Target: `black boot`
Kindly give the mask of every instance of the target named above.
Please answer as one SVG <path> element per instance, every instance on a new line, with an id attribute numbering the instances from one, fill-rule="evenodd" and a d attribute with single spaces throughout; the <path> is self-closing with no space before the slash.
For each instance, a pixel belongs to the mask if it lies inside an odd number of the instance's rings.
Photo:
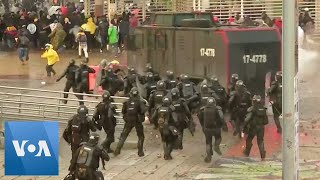
<path id="1" fill-rule="evenodd" d="M 212 145 L 207 144 L 206 147 L 206 151 L 207 155 L 204 160 L 206 163 L 210 163 L 211 161 L 212 154 L 211 156 L 212 149 Z"/>
<path id="2" fill-rule="evenodd" d="M 173 158 L 172 159 L 171 153 L 173 149 L 173 144 L 172 143 L 168 143 L 167 146 L 168 156 L 168 160 L 172 160 Z"/>
<path id="3" fill-rule="evenodd" d="M 89 61 L 89 58 L 86 58 L 86 63 L 90 62 Z"/>
<path id="4" fill-rule="evenodd" d="M 143 147 L 144 139 L 139 139 L 138 142 L 138 155 L 139 157 L 143 157 L 144 155 Z"/>
<path id="5" fill-rule="evenodd" d="M 107 140 L 105 140 L 102 144 L 103 148 L 108 152 L 106 153 L 113 153 L 114 151 L 110 148 L 111 144 L 111 142 Z"/>
<path id="6" fill-rule="evenodd" d="M 221 153 L 219 145 L 215 145 L 214 150 L 217 154 L 222 155 L 222 153 Z"/>
<path id="7" fill-rule="evenodd" d="M 247 143 L 246 145 L 246 149 L 243 151 L 245 152 L 243 152 L 246 157 L 249 157 L 252 145 L 252 142 L 251 144 Z"/>
<path id="8" fill-rule="evenodd" d="M 125 140 L 125 138 L 120 138 L 120 139 L 117 146 L 115 151 L 114 152 L 115 157 L 116 156 L 120 154 L 121 152 L 121 150 L 124 144 Z"/>

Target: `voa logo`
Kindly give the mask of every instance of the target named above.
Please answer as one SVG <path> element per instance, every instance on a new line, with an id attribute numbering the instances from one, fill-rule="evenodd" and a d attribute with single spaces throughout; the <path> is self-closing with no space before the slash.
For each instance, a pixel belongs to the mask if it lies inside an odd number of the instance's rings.
<path id="1" fill-rule="evenodd" d="M 44 140 L 39 140 L 37 145 L 31 144 L 30 143 L 27 147 L 28 152 L 33 153 L 37 150 L 38 150 L 37 154 L 34 156 L 38 157 L 42 156 L 42 152 L 46 157 L 51 157 L 51 153 L 50 152 L 46 141 Z M 28 142 L 28 140 L 23 140 L 20 144 L 18 140 L 13 140 L 12 142 L 16 153 L 18 157 L 24 157 L 25 155 L 25 147 Z"/>

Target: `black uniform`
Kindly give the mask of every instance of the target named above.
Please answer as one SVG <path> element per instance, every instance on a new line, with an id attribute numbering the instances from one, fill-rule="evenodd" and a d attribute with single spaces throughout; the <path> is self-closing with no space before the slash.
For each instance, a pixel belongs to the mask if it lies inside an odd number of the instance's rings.
<path id="1" fill-rule="evenodd" d="M 154 71 L 152 66 L 150 65 L 152 64 L 148 64 L 147 63 L 146 68 L 145 70 L 146 74 L 150 72 L 151 73 L 152 73 L 156 82 L 161 80 L 161 78 L 159 74 L 159 73 Z M 146 79 L 145 77 L 144 79 Z"/>
<path id="2" fill-rule="evenodd" d="M 144 156 L 143 146 L 144 140 L 144 130 L 143 126 L 144 118 L 145 118 L 144 114 L 146 111 L 145 103 L 141 99 L 139 95 L 138 90 L 137 88 L 133 88 L 130 92 L 130 97 L 128 101 L 123 103 L 122 113 L 124 118 L 125 123 L 123 131 L 121 134 L 120 140 L 114 153 L 116 155 L 120 154 L 121 149 L 123 146 L 125 141 L 134 126 L 136 130 L 138 138 L 138 154 L 140 157 Z"/>
<path id="3" fill-rule="evenodd" d="M 103 90 L 106 90 L 110 92 L 111 96 L 113 96 L 117 93 L 120 88 L 121 87 L 118 87 L 117 81 L 118 77 L 117 76 L 112 70 L 113 69 L 107 69 L 109 70 L 105 70 L 102 74 L 102 76 L 100 84 Z"/>
<path id="4" fill-rule="evenodd" d="M 194 83 L 190 81 L 189 77 L 186 75 L 184 75 L 182 80 L 180 84 L 179 82 L 178 88 L 179 87 L 181 97 L 185 99 L 186 99 L 188 106 L 190 110 L 191 111 L 197 108 L 197 100 L 198 96 L 197 92 L 195 88 L 196 87 Z"/>
<path id="5" fill-rule="evenodd" d="M 85 62 L 82 62 L 82 63 L 76 74 L 76 78 L 78 94 L 79 93 L 93 94 L 90 92 L 89 91 L 89 73 L 95 73 L 95 71 L 94 69 L 87 66 Z M 77 95 L 77 96 L 80 101 L 79 102 L 81 106 L 82 104 L 83 106 L 84 102 L 80 100 L 83 100 L 83 95 Z"/>
<path id="6" fill-rule="evenodd" d="M 167 71 L 166 73 L 166 77 L 167 79 L 165 81 L 167 90 L 170 90 L 177 87 L 178 82 L 176 78 L 175 79 L 174 75 L 172 71 Z"/>
<path id="7" fill-rule="evenodd" d="M 109 161 L 110 159 L 107 153 L 101 148 L 97 145 L 99 140 L 99 135 L 95 134 L 90 137 L 90 138 L 89 142 L 80 144 L 82 145 L 78 148 L 75 154 L 72 159 L 70 167 L 69 166 L 70 175 L 74 175 L 72 176 L 80 180 L 103 180 L 104 178 L 102 172 L 98 171 L 100 159 L 101 159 L 103 165 L 103 169 L 105 169 L 104 165 L 105 161 Z"/>
<path id="8" fill-rule="evenodd" d="M 275 80 L 277 81 L 273 81 L 271 86 L 269 90 L 268 91 L 268 95 L 271 96 L 271 100 L 273 101 L 272 106 L 272 107 L 274 118 L 275 123 L 277 127 L 277 130 L 280 134 L 282 131 L 282 129 L 280 124 L 279 117 L 282 113 L 282 79 L 281 77 L 277 77 L 279 78 Z"/>
<path id="9" fill-rule="evenodd" d="M 212 149 L 212 139 L 213 135 L 215 138 L 214 149 L 220 156 L 221 154 L 220 148 L 219 146 L 222 140 L 221 135 L 221 128 L 224 122 L 223 113 L 221 107 L 217 106 L 215 101 L 214 98 L 210 97 L 207 100 L 207 104 L 203 107 L 201 108 L 199 113 L 198 115 L 206 140 L 206 149 L 207 155 L 205 159 L 205 162 L 210 162 L 213 154 Z"/>
<path id="10" fill-rule="evenodd" d="M 85 142 L 89 140 L 90 129 L 92 131 L 96 131 L 96 129 L 93 124 L 91 120 L 89 119 L 87 115 L 88 113 L 88 109 L 83 105 L 81 105 L 78 109 L 78 114 L 74 115 L 68 122 L 68 124 L 63 134 L 64 139 L 71 145 L 72 156 L 79 147 L 80 143 Z"/>
<path id="11" fill-rule="evenodd" d="M 176 127 L 172 116 L 172 112 L 170 108 L 170 101 L 168 97 L 163 98 L 163 104 L 155 111 L 152 117 L 153 120 L 154 118 L 154 121 L 158 121 L 159 129 L 160 132 L 163 145 L 164 153 L 164 159 L 167 160 L 171 160 L 172 158 L 171 153 L 179 133 Z"/>
<path id="12" fill-rule="evenodd" d="M 76 81 L 76 72 L 78 71 L 79 67 L 80 66 L 75 65 L 75 61 L 73 60 L 71 60 L 69 65 L 60 77 L 56 80 L 57 82 L 61 80 L 64 77 L 66 77 L 67 80 L 65 85 L 64 92 L 69 92 L 72 87 L 73 91 L 74 92 L 78 91 L 77 90 Z M 65 93 L 64 96 L 65 100 L 63 101 L 66 105 L 67 103 L 68 93 Z"/>
<path id="13" fill-rule="evenodd" d="M 251 105 L 251 95 L 244 86 L 242 81 L 238 79 L 237 83 L 241 81 L 241 83 L 237 84 L 236 87 L 237 90 L 231 93 L 230 98 L 228 104 L 231 113 L 231 117 L 233 121 L 234 119 L 235 130 L 233 135 L 235 136 L 238 134 L 241 139 L 241 131 L 242 127 L 245 117 L 247 110 Z"/>
<path id="14" fill-rule="evenodd" d="M 136 83 L 137 78 L 137 76 L 139 80 L 139 75 L 137 73 L 135 69 L 131 68 L 130 67 L 128 74 L 128 75 L 124 80 L 124 94 L 127 95 L 128 95 L 130 91 L 133 87 L 137 87 L 137 81 Z"/>
<path id="15" fill-rule="evenodd" d="M 173 88 L 171 91 L 172 101 L 170 108 L 172 112 L 172 117 L 176 126 L 179 132 L 178 137 L 175 148 L 178 149 L 183 149 L 183 139 L 184 129 L 189 128 L 190 132 L 193 134 L 195 130 L 194 128 L 195 128 L 191 113 L 186 102 L 183 98 L 181 98 L 179 94 L 179 90 L 177 88 Z"/>
<path id="16" fill-rule="evenodd" d="M 239 80 L 239 75 L 237 74 L 232 74 L 229 87 L 228 90 L 228 94 L 230 97 L 231 92 L 235 91 L 236 82 Z"/>
<path id="17" fill-rule="evenodd" d="M 217 78 L 211 78 L 212 84 L 213 85 L 209 86 L 210 89 L 215 92 L 218 97 L 219 97 L 219 101 L 217 101 L 217 103 L 222 109 L 224 113 L 225 113 L 227 105 L 228 100 L 228 96 L 226 91 L 224 87 L 220 84 Z"/>
<path id="18" fill-rule="evenodd" d="M 150 100 L 149 99 L 150 97 L 152 92 L 156 90 L 156 87 L 157 83 L 154 79 L 154 77 L 152 73 L 149 73 L 148 72 L 145 86 L 146 90 L 146 99 Z"/>
<path id="19" fill-rule="evenodd" d="M 245 120 L 244 126 L 244 130 L 248 135 L 246 141 L 246 148 L 244 152 L 245 156 L 249 156 L 252 145 L 252 141 L 255 136 L 257 136 L 257 143 L 259 148 L 260 154 L 262 159 L 264 159 L 266 155 L 266 152 L 264 148 L 264 126 L 268 124 L 268 119 L 266 111 L 267 107 L 266 109 L 263 104 L 260 102 L 256 102 L 258 103 L 254 103 L 254 105 L 248 109 L 248 113 Z"/>
<path id="20" fill-rule="evenodd" d="M 116 108 L 112 103 L 111 105 L 110 93 L 106 90 L 103 95 L 103 101 L 99 103 L 96 107 L 96 109 L 93 115 L 93 121 L 98 129 L 100 130 L 103 128 L 107 136 L 105 140 L 103 141 L 102 145 L 105 150 L 109 153 L 113 152 L 110 147 L 111 143 L 115 142 L 115 138 L 114 136 L 116 124 L 117 124 L 115 116 L 117 114 L 116 109 Z"/>
<path id="21" fill-rule="evenodd" d="M 156 90 L 155 90 L 151 92 L 151 96 L 149 98 L 149 107 L 148 111 L 151 116 L 157 108 L 161 106 L 163 98 L 168 94 L 168 93 L 165 86 L 165 82 L 163 81 L 158 81 L 156 86 Z M 156 129 L 158 127 L 157 122 L 156 120 L 155 122 L 151 122 L 154 123 Z"/>

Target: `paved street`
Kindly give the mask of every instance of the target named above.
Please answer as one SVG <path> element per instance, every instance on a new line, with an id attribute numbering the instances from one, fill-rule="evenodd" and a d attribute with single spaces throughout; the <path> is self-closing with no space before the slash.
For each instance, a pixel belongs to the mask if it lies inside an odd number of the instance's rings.
<path id="1" fill-rule="evenodd" d="M 270 124 L 266 127 L 265 140 L 265 145 L 267 153 L 267 158 L 265 162 L 260 162 L 259 154 L 255 139 L 250 159 L 243 157 L 242 153 L 245 143 L 244 139 L 239 139 L 232 136 L 231 130 L 227 133 L 223 133 L 223 140 L 221 145 L 221 149 L 224 154 L 220 157 L 214 154 L 214 158 L 211 164 L 204 163 L 205 149 L 204 137 L 198 126 L 196 134 L 193 138 L 188 131 L 185 132 L 184 145 L 184 149 L 180 151 L 173 151 L 173 161 L 164 161 L 162 157 L 162 147 L 158 132 L 152 129 L 152 127 L 146 124 L 145 129 L 146 138 L 145 149 L 146 156 L 141 158 L 137 157 L 136 138 L 136 132 L 133 130 L 121 154 L 117 157 L 111 156 L 111 160 L 106 163 L 106 169 L 103 173 L 106 179 L 123 180 L 130 179 L 134 180 L 151 179 L 235 179 L 281 179 L 281 135 L 276 133 L 276 129 L 271 116 L 269 116 L 269 120 Z M 320 102 L 319 90 L 320 82 L 318 78 L 312 78 L 320 75 L 316 70 L 313 74 L 309 71 L 301 78 L 300 89 L 300 97 L 301 101 L 300 108 L 301 113 L 300 138 L 300 179 L 320 179 L 320 128 L 319 111 L 317 107 Z M 63 90 L 64 80 L 58 83 L 50 84 L 44 86 L 40 83 L 45 75 L 45 69 L 46 61 L 39 58 L 39 52 L 33 52 L 30 57 L 30 61 L 28 65 L 22 66 L 18 60 L 15 52 L 11 53 L 6 53 L 0 52 L 0 86 L 10 86 L 59 90 Z M 19 179 L 24 180 L 39 179 L 62 179 L 67 173 L 70 157 L 70 147 L 61 139 L 59 148 L 60 154 L 59 165 L 60 163 L 60 173 L 58 177 L 12 177 L 4 176 L 3 165 L 4 150 L 0 150 L 0 179 Z M 65 52 L 61 57 L 60 62 L 54 67 L 58 73 L 62 73 L 70 58 L 77 57 L 76 52 Z M 90 57 L 90 65 L 96 65 L 103 58 L 103 54 L 97 53 L 92 57 Z M 60 135 L 66 124 L 60 123 Z M 121 126 L 115 137 L 118 139 Z M 26 92 L 24 94 L 32 94 L 33 92 Z"/>

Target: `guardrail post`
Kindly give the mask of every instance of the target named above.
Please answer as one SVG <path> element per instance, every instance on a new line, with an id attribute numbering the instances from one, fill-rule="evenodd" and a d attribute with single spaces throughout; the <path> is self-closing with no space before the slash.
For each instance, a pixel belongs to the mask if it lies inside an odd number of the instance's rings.
<path id="1" fill-rule="evenodd" d="M 58 105 L 59 103 L 58 108 L 58 117 L 60 117 L 60 106 L 61 100 L 62 96 L 61 98 L 61 93 L 59 93 L 59 97 L 60 97 L 58 100 Z"/>

